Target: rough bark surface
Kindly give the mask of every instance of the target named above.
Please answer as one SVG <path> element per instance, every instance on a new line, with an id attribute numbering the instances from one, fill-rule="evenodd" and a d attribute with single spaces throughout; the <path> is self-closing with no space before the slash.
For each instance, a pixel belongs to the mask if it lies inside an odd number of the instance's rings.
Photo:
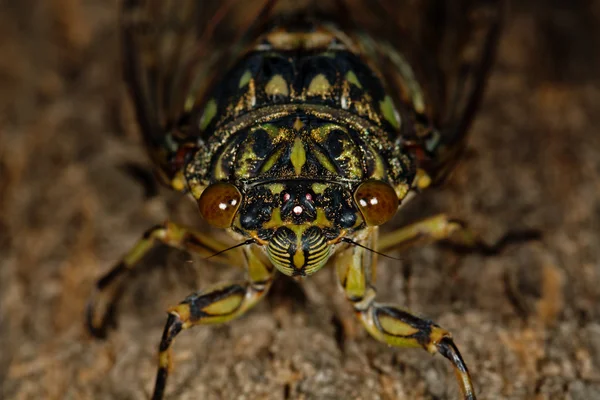
<path id="1" fill-rule="evenodd" d="M 130 285 L 119 310 L 119 328 L 105 341 L 92 340 L 83 329 L 83 308 L 95 279 L 129 249 L 146 228 L 167 218 L 192 225 L 200 220 L 194 205 L 168 192 L 147 200 L 146 189 L 129 172 L 132 165 L 148 166 L 119 78 L 116 2 L 99 0 L 1 1 L 0 13 L 0 399 L 147 399 L 154 383 L 156 350 L 165 319 L 164 310 L 198 287 L 240 275 L 241 270 L 219 268 L 167 249 L 156 251 Z M 600 1 L 594 0 L 528 1 L 514 2 L 484 104 L 472 132 L 468 155 L 445 187 L 425 194 L 411 205 L 397 223 L 444 211 L 466 221 L 491 243 L 508 230 L 534 228 L 543 231 L 544 241 L 513 246 L 498 256 L 460 255 L 432 245 L 402 254 L 403 262 L 386 262 L 379 268 L 379 292 L 382 299 L 397 302 L 451 330 L 470 368 L 481 399 L 600 399 L 600 72 Z M 223 327 L 197 328 L 182 334 L 175 345 L 176 368 L 168 384 L 168 399 L 458 399 L 456 381 L 445 359 L 416 350 L 390 349 L 371 340 L 355 321 L 329 270 L 323 271 L 299 285 L 281 279 L 269 299 L 244 318 Z"/>

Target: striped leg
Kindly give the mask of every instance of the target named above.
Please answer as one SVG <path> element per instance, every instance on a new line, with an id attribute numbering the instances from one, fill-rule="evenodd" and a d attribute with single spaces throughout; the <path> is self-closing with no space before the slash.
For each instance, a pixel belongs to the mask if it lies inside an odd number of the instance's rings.
<path id="1" fill-rule="evenodd" d="M 175 224 L 167 221 L 164 225 L 158 225 L 148 230 L 143 236 L 121 261 L 97 281 L 95 290 L 88 302 L 86 314 L 86 321 L 89 332 L 94 336 L 100 338 L 106 337 L 109 326 L 114 323 L 114 311 L 118 300 L 123 290 L 128 277 L 144 256 L 157 245 L 162 244 L 208 256 L 212 255 L 225 248 L 225 244 L 209 236 Z M 214 259 L 229 264 L 235 263 L 232 253 L 225 253 Z"/>
<path id="2" fill-rule="evenodd" d="M 272 282 L 273 274 L 273 266 L 264 257 L 260 249 L 256 246 L 249 246 L 244 249 L 248 270 L 248 278 L 246 282 L 222 284 L 200 292 L 193 293 L 177 306 L 170 308 L 168 317 L 159 347 L 159 363 L 153 396 L 152 400 L 159 400 L 163 398 L 168 374 L 172 367 L 171 348 L 174 339 L 181 331 L 197 325 L 215 324 L 227 322 L 242 315 L 259 301 L 267 292 Z"/>
<path id="3" fill-rule="evenodd" d="M 375 302 L 376 291 L 372 285 L 375 263 L 375 254 L 358 246 L 350 246 L 340 252 L 336 260 L 339 279 L 347 298 L 353 305 L 357 316 L 368 332 L 376 339 L 391 346 L 400 347 L 420 347 L 433 354 L 439 353 L 451 361 L 465 400 L 474 400 L 476 397 L 467 367 L 453 341 L 449 332 L 430 321 L 416 317 L 396 306 L 381 304 Z M 367 247 L 372 247 L 377 239 L 375 228 L 372 233 L 359 243 Z"/>

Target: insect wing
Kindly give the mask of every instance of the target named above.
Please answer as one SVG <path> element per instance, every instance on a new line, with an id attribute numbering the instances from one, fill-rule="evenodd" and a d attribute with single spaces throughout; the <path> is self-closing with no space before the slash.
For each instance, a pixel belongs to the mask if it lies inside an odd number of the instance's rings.
<path id="1" fill-rule="evenodd" d="M 150 155 L 164 177 L 168 180 L 172 177 L 177 151 L 183 143 L 195 141 L 199 133 L 190 124 L 191 112 L 200 106 L 218 71 L 226 69 L 233 53 L 241 48 L 242 39 L 252 26 L 264 18 L 270 1 L 256 1 L 248 3 L 238 0 L 123 0 L 121 18 L 122 44 L 125 80 L 132 96 L 139 125 Z M 240 42 L 239 46 L 231 45 Z"/>
<path id="2" fill-rule="evenodd" d="M 414 139 L 427 155 L 421 157 L 420 164 L 435 181 L 441 181 L 449 173 L 464 149 L 464 140 L 480 103 L 487 76 L 495 55 L 504 8 L 504 0 L 458 0 L 454 1 L 436 0 L 401 1 L 393 0 L 347 0 L 345 3 L 349 18 L 373 40 L 372 47 L 379 51 L 378 57 L 390 59 L 385 69 L 386 61 L 380 62 L 384 67 L 383 72 L 392 92 L 403 93 L 399 101 L 410 105 L 416 113 L 412 117 L 417 127 L 416 132 L 404 132 L 405 137 Z M 399 74 L 403 79 L 395 79 Z"/>

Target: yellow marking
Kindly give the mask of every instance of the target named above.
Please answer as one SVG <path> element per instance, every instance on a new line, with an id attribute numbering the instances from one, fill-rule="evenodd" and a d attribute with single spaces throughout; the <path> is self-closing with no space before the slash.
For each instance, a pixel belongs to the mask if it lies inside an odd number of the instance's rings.
<path id="1" fill-rule="evenodd" d="M 305 268 L 306 275 L 310 275 L 323 267 L 329 258 L 331 249 L 328 245 L 323 249 L 322 249 L 314 259 L 309 260 L 308 264 Z"/>
<path id="2" fill-rule="evenodd" d="M 431 178 L 423 169 L 419 168 L 418 170 L 417 168 L 417 173 L 415 179 L 416 186 L 420 189 L 424 189 L 430 186 L 432 182 Z"/>
<path id="3" fill-rule="evenodd" d="M 159 353 L 159 366 L 162 368 L 167 369 L 165 370 L 170 371 L 172 370 L 172 366 L 170 354 L 170 350 L 166 350 L 164 351 Z"/>
<path id="4" fill-rule="evenodd" d="M 350 96 L 350 84 L 348 80 L 345 80 L 342 85 L 342 93 L 340 97 L 340 104 L 343 110 L 344 109 L 349 109 L 352 103 L 352 100 Z"/>
<path id="5" fill-rule="evenodd" d="M 360 116 L 367 116 L 367 118 L 373 121 L 377 124 L 380 124 L 381 120 L 380 119 L 379 113 L 375 112 L 372 107 L 372 100 L 370 95 L 366 94 L 360 99 L 354 102 L 354 106 Z"/>
<path id="6" fill-rule="evenodd" d="M 419 330 L 393 317 L 382 314 L 380 314 L 379 319 L 380 325 L 384 332 L 391 335 L 398 336 L 409 336 L 419 332 Z"/>
<path id="7" fill-rule="evenodd" d="M 217 180 L 221 180 L 228 179 L 228 173 L 224 170 L 224 166 L 223 159 L 227 157 L 230 153 L 235 145 L 236 144 L 230 143 L 226 149 L 219 157 L 214 164 L 214 176 Z"/>
<path id="8" fill-rule="evenodd" d="M 190 321 L 190 316 L 191 316 L 189 304 L 179 304 L 179 305 L 172 307 L 168 309 L 168 313 L 177 316 L 182 322 L 186 323 Z"/>
<path id="9" fill-rule="evenodd" d="M 346 75 L 346 80 L 349 82 L 362 89 L 363 88 L 356 75 L 353 71 L 349 71 Z"/>
<path id="10" fill-rule="evenodd" d="M 301 247 L 299 247 L 296 251 L 293 257 L 294 266 L 296 269 L 300 269 L 304 266 L 305 260 L 304 253 Z"/>
<path id="11" fill-rule="evenodd" d="M 246 94 L 247 95 L 241 96 L 238 101 L 238 102 L 233 109 L 234 113 L 238 114 L 242 112 L 244 109 L 247 102 L 246 96 L 248 95 Z"/>
<path id="12" fill-rule="evenodd" d="M 368 312 L 360 312 L 358 316 L 366 330 L 376 339 L 382 342 L 392 346 L 407 348 L 415 348 L 422 347 L 418 341 L 414 339 L 410 339 L 403 337 L 397 337 L 386 335 L 380 329 L 373 319 L 372 314 Z"/>
<path id="13" fill-rule="evenodd" d="M 302 246 L 301 245 L 301 238 L 303 234 L 310 225 L 290 225 L 289 227 L 295 234 L 298 241 L 298 247 Z"/>
<path id="14" fill-rule="evenodd" d="M 365 270 L 363 267 L 363 255 L 366 250 L 361 248 L 352 246 L 353 247 L 345 247 L 343 251 L 338 256 L 336 260 L 339 279 L 343 287 L 345 293 L 348 298 L 362 299 L 367 293 L 367 288 Z"/>
<path id="15" fill-rule="evenodd" d="M 323 194 L 325 190 L 326 190 L 328 186 L 327 184 L 319 183 L 313 183 L 312 185 L 312 189 L 315 193 L 316 194 Z"/>
<path id="16" fill-rule="evenodd" d="M 263 228 L 266 229 L 274 228 L 279 227 L 283 225 L 281 217 L 281 212 L 279 208 L 274 208 L 271 214 L 271 219 L 265 223 L 264 222 Z"/>
<path id="17" fill-rule="evenodd" d="M 363 297 L 366 291 L 366 277 L 362 268 L 363 260 L 362 256 L 365 250 L 358 248 L 351 248 L 349 256 L 345 261 L 350 263 L 346 279 L 346 283 L 345 290 L 348 296 L 359 298 Z"/>
<path id="18" fill-rule="evenodd" d="M 247 109 L 249 109 L 253 108 L 256 104 L 256 100 L 255 83 L 254 79 L 250 79 L 249 83 L 248 84 L 248 91 L 246 97 L 246 103 Z"/>
<path id="19" fill-rule="evenodd" d="M 267 172 L 274 166 L 277 161 L 281 156 L 284 150 L 284 148 L 283 147 L 276 150 L 264 163 L 261 168 L 261 173 L 263 173 Z"/>
<path id="20" fill-rule="evenodd" d="M 171 181 L 171 186 L 177 191 L 182 191 L 184 190 L 186 185 L 186 181 L 183 170 L 179 170 L 175 175 Z"/>
<path id="21" fill-rule="evenodd" d="M 409 185 L 405 183 L 402 183 L 394 187 L 394 189 L 397 195 L 399 200 L 401 200 L 405 198 L 408 193 L 410 189 L 410 185 Z"/>
<path id="22" fill-rule="evenodd" d="M 238 162 L 240 167 L 235 171 L 235 175 L 240 178 L 248 178 L 252 170 L 256 167 L 256 163 L 259 159 L 252 149 L 252 143 L 247 143 L 246 144 L 242 149 L 241 155 Z"/>
<path id="23" fill-rule="evenodd" d="M 239 307 L 243 300 L 245 296 L 238 294 L 228 296 L 223 299 L 217 301 L 203 308 L 202 311 L 212 316 L 224 316 L 232 313 Z"/>
<path id="24" fill-rule="evenodd" d="M 318 95 L 322 96 L 327 95 L 330 89 L 331 89 L 331 85 L 327 79 L 324 74 L 319 74 L 313 78 L 313 79 L 310 83 L 307 92 L 307 96 L 318 96 Z"/>
<path id="25" fill-rule="evenodd" d="M 190 191 L 192 195 L 195 199 L 199 199 L 201 195 L 205 188 L 205 186 L 195 183 L 190 186 Z"/>
<path id="26" fill-rule="evenodd" d="M 303 143 L 301 139 L 297 137 L 294 142 L 290 157 L 291 162 L 294 168 L 296 176 L 300 176 L 302 168 L 306 162 L 306 152 Z"/>
<path id="27" fill-rule="evenodd" d="M 376 179 L 383 179 L 385 176 L 386 172 L 386 168 L 382 159 L 383 158 L 379 156 L 379 154 L 374 152 L 375 166 L 375 168 L 371 176 L 371 178 Z"/>
<path id="28" fill-rule="evenodd" d="M 317 208 L 317 212 L 316 223 L 315 225 L 321 227 L 330 227 L 332 226 L 332 222 L 327 219 L 325 212 L 322 208 Z"/>
<path id="29" fill-rule="evenodd" d="M 400 118 L 398 113 L 393 104 L 391 97 L 387 96 L 380 103 L 380 108 L 382 113 L 384 117 L 394 128 L 398 129 L 400 126 Z"/>
<path id="30" fill-rule="evenodd" d="M 326 155 L 316 148 L 312 148 L 312 150 L 317 159 L 321 165 L 329 171 L 333 173 L 337 173 L 335 166 L 331 163 L 330 159 Z"/>
<path id="31" fill-rule="evenodd" d="M 316 141 L 320 143 L 324 141 L 328 138 L 330 132 L 334 130 L 340 130 L 347 134 L 347 128 L 336 124 L 327 124 L 315 129 L 311 130 L 311 137 Z"/>
<path id="32" fill-rule="evenodd" d="M 205 107 L 201 118 L 200 119 L 199 126 L 201 130 L 205 130 L 215 116 L 217 112 L 217 105 L 215 99 L 212 99 L 207 102 Z"/>
<path id="33" fill-rule="evenodd" d="M 299 119 L 301 118 L 297 118 L 294 123 L 293 126 L 293 127 L 296 131 L 300 131 L 304 126 L 304 123 Z"/>
<path id="34" fill-rule="evenodd" d="M 287 97 L 289 95 L 289 91 L 287 83 L 281 75 L 277 74 L 272 77 L 265 87 L 265 93 L 270 96 L 282 95 Z"/>
<path id="35" fill-rule="evenodd" d="M 250 70 L 246 70 L 242 76 L 241 77 L 239 83 L 239 87 L 240 89 L 246 86 L 249 82 L 252 77 L 252 74 Z"/>
<path id="36" fill-rule="evenodd" d="M 244 247 L 244 252 L 246 256 L 248 276 L 252 282 L 268 282 L 272 277 L 272 264 L 265 257 L 265 255 L 261 248 L 257 246 Z"/>
<path id="37" fill-rule="evenodd" d="M 141 241 L 127 254 L 123 260 L 123 262 L 127 268 L 131 268 L 135 264 L 154 246 L 153 240 L 156 237 L 152 237 Z"/>
<path id="38" fill-rule="evenodd" d="M 331 33 L 322 31 L 308 32 L 288 32 L 279 30 L 279 31 L 276 30 L 266 35 L 268 42 L 277 50 L 315 49 L 326 49 L 335 38 Z"/>
<path id="39" fill-rule="evenodd" d="M 282 192 L 285 188 L 286 187 L 282 184 L 280 183 L 276 183 L 274 184 L 268 185 L 268 188 L 272 194 L 278 194 Z"/>

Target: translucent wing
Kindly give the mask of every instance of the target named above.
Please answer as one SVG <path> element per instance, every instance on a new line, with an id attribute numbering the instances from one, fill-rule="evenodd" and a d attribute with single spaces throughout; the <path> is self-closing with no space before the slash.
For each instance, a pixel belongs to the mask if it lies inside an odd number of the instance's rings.
<path id="1" fill-rule="evenodd" d="M 420 149 L 420 164 L 437 182 L 446 176 L 464 148 L 463 142 L 480 100 L 499 32 L 502 0 L 275 0 L 123 0 L 122 25 L 125 78 L 132 94 L 140 126 L 151 156 L 168 181 L 180 164 L 178 151 L 184 146 L 199 140 L 199 134 L 193 123 L 195 110 L 201 109 L 207 93 L 217 80 L 218 76 L 232 64 L 247 42 L 255 39 L 280 14 L 302 13 L 334 21 L 345 32 L 356 37 L 366 58 L 378 65 L 395 100 L 408 106 L 412 111 L 413 124 L 417 129 L 404 132 L 404 137 Z"/>
<path id="2" fill-rule="evenodd" d="M 224 69 L 241 43 L 244 35 L 260 26 L 274 2 L 267 0 L 249 2 L 238 0 L 123 0 L 121 18 L 122 43 L 125 80 L 132 96 L 139 124 L 151 157 L 160 170 L 162 176 L 169 182 L 178 166 L 178 150 L 187 144 L 192 145 L 198 136 L 189 124 L 190 112 L 201 103 L 217 72 Z"/>
<path id="3" fill-rule="evenodd" d="M 397 89 L 401 101 L 412 105 L 416 113 L 414 117 L 417 128 L 415 141 L 422 148 L 421 165 L 435 181 L 441 181 L 449 173 L 464 149 L 464 142 L 471 123 L 480 103 L 487 76 L 494 57 L 499 34 L 504 5 L 504 0 L 418 0 L 412 1 L 382 0 L 345 0 L 350 19 L 373 39 L 373 45 L 392 90 Z"/>

